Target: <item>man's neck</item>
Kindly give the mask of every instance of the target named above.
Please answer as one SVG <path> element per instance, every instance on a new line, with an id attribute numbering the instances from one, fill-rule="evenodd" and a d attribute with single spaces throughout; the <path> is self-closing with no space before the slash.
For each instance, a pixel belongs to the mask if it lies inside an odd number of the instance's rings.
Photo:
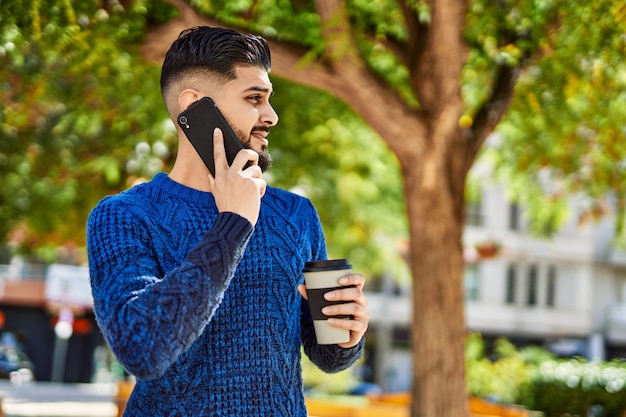
<path id="1" fill-rule="evenodd" d="M 183 160 L 177 158 L 173 168 L 168 175 L 170 179 L 191 188 L 201 191 L 209 192 L 211 191 L 208 178 L 209 172 L 207 168 L 203 164 L 199 166 L 199 165 L 192 162 L 187 163 Z"/>
<path id="2" fill-rule="evenodd" d="M 208 178 L 210 174 L 208 169 L 196 151 L 186 138 L 179 137 L 178 153 L 173 167 L 168 176 L 174 181 L 191 188 L 201 191 L 210 192 L 210 186 Z"/>

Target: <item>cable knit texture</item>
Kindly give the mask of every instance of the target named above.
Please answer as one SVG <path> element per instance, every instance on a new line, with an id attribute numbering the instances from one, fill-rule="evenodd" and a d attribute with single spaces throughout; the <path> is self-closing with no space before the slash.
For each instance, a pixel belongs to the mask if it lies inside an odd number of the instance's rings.
<path id="1" fill-rule="evenodd" d="M 93 210 L 88 220 L 87 240 L 92 290 L 97 320 L 110 347 L 120 362 L 138 381 L 126 408 L 125 416 L 306 416 L 300 365 L 300 344 L 313 362 L 326 372 L 336 372 L 350 366 L 363 353 L 363 342 L 351 349 L 316 344 L 309 308 L 297 291 L 297 285 L 303 282 L 302 269 L 306 261 L 326 258 L 326 250 L 321 226 L 316 211 L 308 199 L 269 186 L 262 200 L 259 220 L 255 228 L 245 219 L 234 213 L 218 213 L 212 194 L 191 189 L 175 182 L 162 173 L 149 182 L 117 195 L 105 198 Z"/>

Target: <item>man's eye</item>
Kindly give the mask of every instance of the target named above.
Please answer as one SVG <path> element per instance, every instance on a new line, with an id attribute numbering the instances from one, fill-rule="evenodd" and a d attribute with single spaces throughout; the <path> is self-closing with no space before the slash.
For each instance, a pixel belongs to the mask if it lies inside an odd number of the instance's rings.
<path id="1" fill-rule="evenodd" d="M 259 95 L 253 95 L 248 97 L 250 100 L 257 101 L 261 100 L 262 97 Z"/>

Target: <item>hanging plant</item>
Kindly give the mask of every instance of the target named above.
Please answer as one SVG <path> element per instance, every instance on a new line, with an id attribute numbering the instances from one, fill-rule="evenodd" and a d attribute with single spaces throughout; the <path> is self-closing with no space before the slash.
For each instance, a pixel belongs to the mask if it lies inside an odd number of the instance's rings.
<path id="1" fill-rule="evenodd" d="M 487 259 L 495 257 L 500 253 L 502 246 L 499 242 L 491 240 L 489 241 L 485 241 L 477 243 L 474 247 L 480 258 Z"/>

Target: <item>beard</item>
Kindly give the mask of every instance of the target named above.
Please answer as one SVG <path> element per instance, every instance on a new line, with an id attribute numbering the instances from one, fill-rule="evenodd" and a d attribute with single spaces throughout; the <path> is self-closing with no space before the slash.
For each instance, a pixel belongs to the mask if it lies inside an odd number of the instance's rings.
<path id="1" fill-rule="evenodd" d="M 251 147 L 251 136 L 253 132 L 258 131 L 269 131 L 269 129 L 265 127 L 257 127 L 253 128 L 251 132 L 247 134 L 241 130 L 233 127 L 233 130 L 245 148 L 255 151 L 259 156 L 258 160 L 258 164 L 262 171 L 262 172 L 266 172 L 272 165 L 273 158 L 270 154 L 266 145 L 262 146 L 261 151 L 257 151 Z"/>

